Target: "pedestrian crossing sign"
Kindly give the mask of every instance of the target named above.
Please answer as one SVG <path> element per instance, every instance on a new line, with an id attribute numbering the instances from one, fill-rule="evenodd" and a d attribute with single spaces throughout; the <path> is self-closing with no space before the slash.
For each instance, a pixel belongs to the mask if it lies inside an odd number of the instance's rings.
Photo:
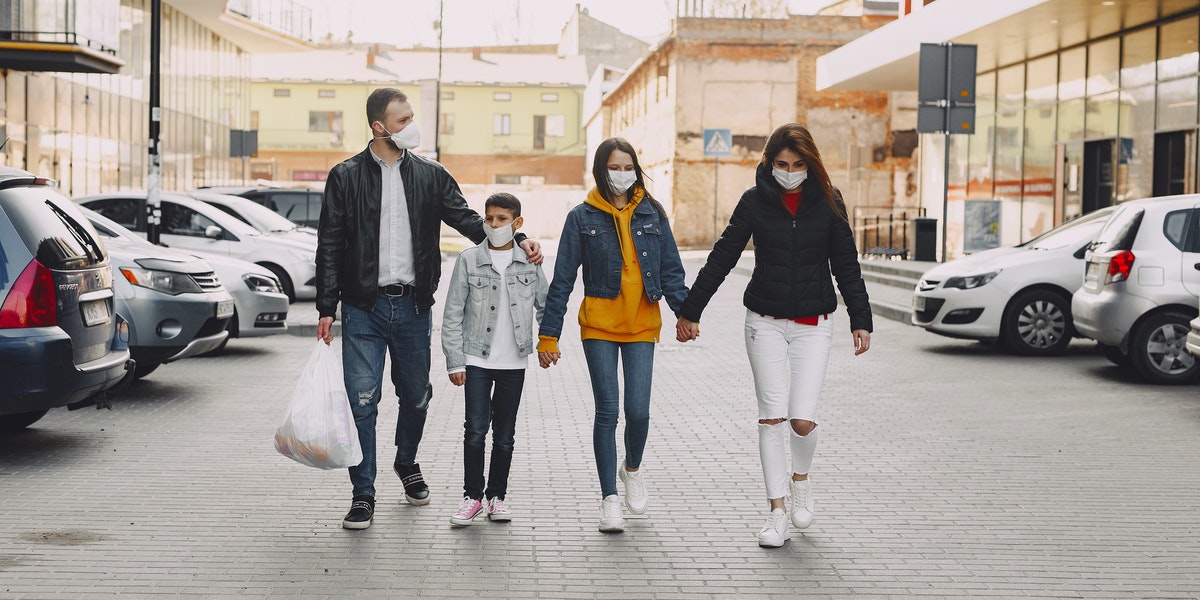
<path id="1" fill-rule="evenodd" d="M 703 137 L 704 153 L 704 157 L 711 157 L 730 156 L 732 149 L 731 131 L 728 129 L 704 129 Z"/>

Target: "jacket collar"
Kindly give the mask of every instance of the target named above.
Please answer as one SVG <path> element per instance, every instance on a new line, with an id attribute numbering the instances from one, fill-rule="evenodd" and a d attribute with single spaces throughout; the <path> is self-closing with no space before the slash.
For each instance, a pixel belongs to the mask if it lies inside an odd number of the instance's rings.
<path id="1" fill-rule="evenodd" d="M 476 246 L 482 251 L 475 253 L 475 263 L 477 267 L 492 266 L 491 252 L 486 239 Z M 526 253 L 514 241 L 514 245 L 511 250 L 514 262 L 528 263 L 528 259 Z"/>

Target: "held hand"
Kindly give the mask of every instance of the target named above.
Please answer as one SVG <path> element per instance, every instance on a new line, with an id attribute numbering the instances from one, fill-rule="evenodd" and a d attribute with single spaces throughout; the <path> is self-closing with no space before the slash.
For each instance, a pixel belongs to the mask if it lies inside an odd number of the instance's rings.
<path id="1" fill-rule="evenodd" d="M 527 238 L 518 245 L 526 251 L 527 257 L 530 263 L 537 265 L 541 265 L 544 259 L 541 252 L 541 244 L 531 239 Z"/>
<path id="2" fill-rule="evenodd" d="M 549 352 L 543 351 L 538 353 L 539 359 L 539 365 L 543 368 L 549 368 L 552 364 L 556 364 L 561 355 L 559 352 Z"/>
<path id="3" fill-rule="evenodd" d="M 698 322 L 693 322 L 686 319 L 687 318 L 680 317 L 677 322 L 677 341 L 685 343 L 688 341 L 699 338 L 699 326 Z"/>
<path id="4" fill-rule="evenodd" d="M 855 350 L 854 355 L 857 356 L 862 354 L 868 351 L 870 347 L 870 340 L 871 334 L 866 330 L 859 329 L 852 331 Z"/>
<path id="5" fill-rule="evenodd" d="M 333 317 L 323 317 L 319 319 L 317 329 L 317 335 L 318 339 L 323 341 L 328 345 L 332 342 L 333 338 L 332 327 L 333 321 Z"/>
<path id="6" fill-rule="evenodd" d="M 448 376 L 451 383 L 456 386 L 463 386 L 465 383 L 465 372 L 458 372 L 454 373 L 450 373 Z"/>

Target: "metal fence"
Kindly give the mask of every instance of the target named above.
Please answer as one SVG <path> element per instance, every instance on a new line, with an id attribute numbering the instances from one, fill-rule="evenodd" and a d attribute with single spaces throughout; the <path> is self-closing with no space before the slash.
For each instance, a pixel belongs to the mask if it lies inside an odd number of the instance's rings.
<path id="1" fill-rule="evenodd" d="M 853 229 L 860 255 L 865 258 L 881 258 L 897 260 L 907 260 L 912 256 L 915 237 L 915 219 L 925 217 L 925 208 L 872 207 L 866 206 L 854 208 Z"/>

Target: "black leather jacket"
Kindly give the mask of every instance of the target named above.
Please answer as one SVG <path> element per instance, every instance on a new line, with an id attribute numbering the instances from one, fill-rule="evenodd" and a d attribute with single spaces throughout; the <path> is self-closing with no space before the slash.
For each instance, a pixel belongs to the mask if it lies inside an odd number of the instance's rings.
<path id="1" fill-rule="evenodd" d="M 374 310 L 378 294 L 379 248 L 382 186 L 382 173 L 369 148 L 335 166 L 328 175 L 320 218 L 316 259 L 316 307 L 321 317 L 334 316 L 339 300 L 366 311 Z M 482 218 L 468 206 L 456 181 L 440 163 L 406 151 L 399 165 L 405 193 L 412 231 L 415 278 L 414 300 L 419 311 L 428 310 L 432 305 L 441 274 L 440 225 L 443 221 L 477 244 L 485 239 Z"/>
<path id="2" fill-rule="evenodd" d="M 804 184 L 802 203 L 794 217 L 783 203 L 780 186 L 772 178 L 770 166 L 759 165 L 756 174 L 756 186 L 746 190 L 731 216 L 730 222 L 708 256 L 707 262 L 697 275 L 681 312 L 683 317 L 697 322 L 711 297 L 735 265 L 748 242 L 753 238 L 755 261 L 751 279 L 742 299 L 748 309 L 768 316 L 791 319 L 831 313 L 836 310 L 838 301 L 833 282 L 835 277 L 850 318 L 850 328 L 871 331 L 873 327 L 871 308 L 859 263 L 852 231 L 848 223 L 831 209 L 820 187 L 814 183 Z M 838 191 L 838 204 L 845 210 Z"/>

